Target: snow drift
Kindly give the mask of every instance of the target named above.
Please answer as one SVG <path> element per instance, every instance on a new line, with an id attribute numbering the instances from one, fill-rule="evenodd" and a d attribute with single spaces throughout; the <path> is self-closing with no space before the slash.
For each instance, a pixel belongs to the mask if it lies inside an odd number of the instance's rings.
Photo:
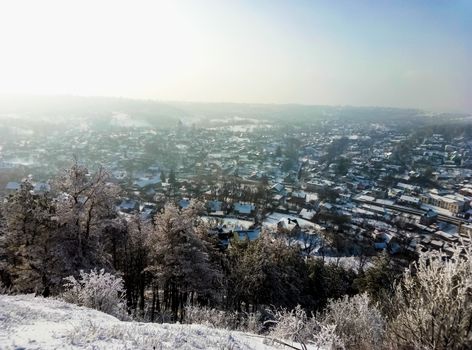
<path id="1" fill-rule="evenodd" d="M 250 349 L 261 350 L 275 348 L 270 345 L 264 343 L 264 337 L 238 332 L 216 329 L 198 325 L 163 324 L 130 322 L 123 322 L 112 316 L 92 309 L 81 307 L 61 301 L 28 295 L 0 295 L 0 349 L 4 350 L 37 349 L 146 349 L 154 350 L 173 349 Z"/>

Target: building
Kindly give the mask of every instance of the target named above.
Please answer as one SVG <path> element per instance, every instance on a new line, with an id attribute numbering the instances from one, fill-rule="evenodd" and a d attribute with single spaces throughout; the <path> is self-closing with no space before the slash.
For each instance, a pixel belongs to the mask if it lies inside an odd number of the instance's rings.
<path id="1" fill-rule="evenodd" d="M 438 215 L 436 212 L 430 209 L 420 217 L 420 224 L 428 226 L 436 222 Z"/>
<path id="2" fill-rule="evenodd" d="M 430 193 L 421 195 L 421 201 L 426 204 L 427 204 L 448 210 L 452 213 L 455 214 L 462 212 L 467 209 L 469 205 L 470 199 L 462 195 L 456 194 L 451 194 L 442 196 Z"/>
<path id="3" fill-rule="evenodd" d="M 459 230 L 459 234 L 465 236 L 471 236 L 472 238 L 472 223 L 468 224 L 464 224 L 460 225 Z"/>

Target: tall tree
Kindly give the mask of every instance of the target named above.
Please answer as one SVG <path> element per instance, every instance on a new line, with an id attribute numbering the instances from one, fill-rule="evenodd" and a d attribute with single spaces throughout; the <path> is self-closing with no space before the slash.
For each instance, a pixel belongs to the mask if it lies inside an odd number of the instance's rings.
<path id="1" fill-rule="evenodd" d="M 69 242 L 68 250 L 69 256 L 73 257 L 72 262 L 75 266 L 74 270 L 77 271 L 81 268 L 90 268 L 96 266 L 87 266 L 87 261 L 93 265 L 98 264 L 104 264 L 101 240 L 104 228 L 115 216 L 115 203 L 118 193 L 116 186 L 108 182 L 109 174 L 101 167 L 94 173 L 90 173 L 86 167 L 76 161 L 71 167 L 67 169 L 56 179 L 54 189 L 57 196 L 57 215 L 65 241 Z"/>
<path id="2" fill-rule="evenodd" d="M 58 276 L 56 266 L 60 266 L 61 262 L 57 252 L 60 248 L 60 241 L 58 237 L 57 224 L 54 205 L 48 194 L 34 194 L 32 184 L 25 180 L 17 192 L 9 197 L 4 206 L 4 231 L 0 238 L 0 254 L 4 259 L 0 267 L 3 282 L 19 292 L 39 292 L 43 294 L 49 294 L 51 287 L 57 287 L 60 283 L 61 276 Z"/>
<path id="3" fill-rule="evenodd" d="M 240 309 L 243 302 L 248 309 L 250 304 L 255 311 L 261 305 L 274 305 L 288 307 L 301 303 L 303 261 L 298 247 L 288 247 L 285 240 L 275 238 L 264 231 L 258 240 L 250 242 L 245 241 L 239 242 L 232 242 L 229 253 L 230 254 L 231 270 L 228 287 L 228 298 L 232 307 Z"/>
<path id="4" fill-rule="evenodd" d="M 184 307 L 187 302 L 198 298 L 202 302 L 207 302 L 214 298 L 214 292 L 220 288 L 222 275 L 220 268 L 211 261 L 207 245 L 197 232 L 197 215 L 191 204 L 190 209 L 180 210 L 173 205 L 167 205 L 162 213 L 156 216 L 155 229 L 151 234 L 150 241 L 152 252 L 152 261 L 151 266 L 148 270 L 153 273 L 163 292 L 163 308 L 171 311 L 175 319 L 182 319 Z"/>

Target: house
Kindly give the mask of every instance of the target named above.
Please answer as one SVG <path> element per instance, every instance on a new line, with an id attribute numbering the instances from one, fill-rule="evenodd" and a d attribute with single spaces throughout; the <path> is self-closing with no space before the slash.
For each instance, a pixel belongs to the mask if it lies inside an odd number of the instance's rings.
<path id="1" fill-rule="evenodd" d="M 312 210 L 304 208 L 299 212 L 299 216 L 304 219 L 308 220 L 312 220 L 315 215 L 316 215 L 316 211 L 314 210 Z"/>
<path id="2" fill-rule="evenodd" d="M 420 206 L 421 202 L 419 198 L 411 196 L 405 195 L 401 195 L 399 199 L 399 202 L 403 204 L 414 206 Z"/>
<path id="3" fill-rule="evenodd" d="M 251 215 L 251 213 L 255 210 L 255 206 L 251 204 L 246 203 L 242 203 L 238 202 L 239 203 L 235 203 L 233 208 L 236 213 L 240 215 Z"/>
<path id="4" fill-rule="evenodd" d="M 276 183 L 271 187 L 271 191 L 272 191 L 278 194 L 284 194 L 285 190 L 285 186 L 284 185 L 280 183 Z"/>
<path id="5" fill-rule="evenodd" d="M 47 183 L 43 183 L 39 182 L 41 183 L 36 183 L 34 186 L 33 191 L 35 194 L 40 193 L 48 192 L 51 190 L 51 186 Z"/>
<path id="6" fill-rule="evenodd" d="M 134 181 L 134 185 L 140 188 L 143 188 L 149 186 L 153 186 L 161 183 L 160 175 L 158 174 L 152 177 L 142 177 Z"/>
<path id="7" fill-rule="evenodd" d="M 244 240 L 248 239 L 250 242 L 259 238 L 261 233 L 261 229 L 259 228 L 253 228 L 255 229 L 243 230 L 235 230 L 234 233 L 234 237 L 240 240 Z"/>
<path id="8" fill-rule="evenodd" d="M 17 191 L 21 188 L 21 184 L 17 182 L 8 182 L 5 188 L 6 191 L 9 192 L 13 192 Z"/>
<path id="9" fill-rule="evenodd" d="M 387 248 L 387 243 L 383 242 L 374 242 L 374 248 L 377 250 L 383 250 Z"/>
<path id="10" fill-rule="evenodd" d="M 420 224 L 428 226 L 436 222 L 438 215 L 436 212 L 431 209 L 428 210 L 428 211 L 423 214 L 420 218 Z"/>
<path id="11" fill-rule="evenodd" d="M 218 225 L 210 230 L 209 233 L 211 235 L 215 235 L 217 236 L 219 241 L 222 248 L 227 248 L 229 244 L 229 241 L 233 234 L 233 231 L 225 225 Z"/>
<path id="12" fill-rule="evenodd" d="M 119 211 L 127 213 L 130 213 L 139 209 L 139 204 L 137 201 L 130 199 L 125 199 L 118 205 L 117 210 Z"/>
<path id="13" fill-rule="evenodd" d="M 140 206 L 140 216 L 143 220 L 147 220 L 151 218 L 155 213 L 157 209 L 156 204 L 154 203 L 147 202 Z"/>
<path id="14" fill-rule="evenodd" d="M 438 195 L 431 193 L 423 194 L 421 197 L 422 202 L 431 205 L 445 209 L 450 211 L 451 213 L 456 214 L 462 212 L 468 208 L 470 200 L 468 197 L 463 196 L 459 194 Z"/>
<path id="15" fill-rule="evenodd" d="M 472 223 L 468 224 L 464 224 L 460 225 L 459 230 L 459 234 L 465 236 L 472 236 Z"/>
<path id="16" fill-rule="evenodd" d="M 214 212 L 218 212 L 222 211 L 222 202 L 217 200 L 211 200 L 207 202 L 207 206 L 208 210 L 210 213 Z"/>
<path id="17" fill-rule="evenodd" d="M 190 204 L 190 199 L 188 198 L 184 198 L 180 200 L 178 204 L 181 209 L 187 209 Z"/>
<path id="18" fill-rule="evenodd" d="M 277 230 L 280 231 L 288 231 L 293 233 L 295 232 L 299 232 L 301 229 L 297 219 L 286 218 L 282 218 L 277 224 Z"/>
<path id="19" fill-rule="evenodd" d="M 301 206 L 305 205 L 306 201 L 306 193 L 302 191 L 293 191 L 291 195 L 290 202 L 297 205 Z"/>

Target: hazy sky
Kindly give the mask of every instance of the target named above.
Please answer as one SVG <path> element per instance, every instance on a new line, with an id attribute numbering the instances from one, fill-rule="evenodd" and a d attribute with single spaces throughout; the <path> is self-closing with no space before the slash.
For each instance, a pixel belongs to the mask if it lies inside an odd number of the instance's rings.
<path id="1" fill-rule="evenodd" d="M 115 96 L 172 100 L 230 102 L 403 106 L 472 112 L 472 0 L 340 1 L 252 0 L 174 1 L 38 0 L 0 0 L 0 93 L 61 94 Z"/>

